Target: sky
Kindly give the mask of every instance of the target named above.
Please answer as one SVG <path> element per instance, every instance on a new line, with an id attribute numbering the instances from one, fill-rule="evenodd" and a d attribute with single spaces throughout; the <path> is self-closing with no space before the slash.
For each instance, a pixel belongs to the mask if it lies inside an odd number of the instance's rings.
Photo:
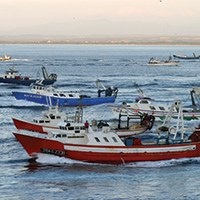
<path id="1" fill-rule="evenodd" d="M 0 31 L 0 35 L 11 35 L 30 34 L 79 36 L 92 35 L 108 35 L 112 36 L 125 35 L 171 35 L 175 36 L 179 35 L 196 36 L 200 36 L 200 0 L 0 0 L 0 16 L 1 22 Z"/>

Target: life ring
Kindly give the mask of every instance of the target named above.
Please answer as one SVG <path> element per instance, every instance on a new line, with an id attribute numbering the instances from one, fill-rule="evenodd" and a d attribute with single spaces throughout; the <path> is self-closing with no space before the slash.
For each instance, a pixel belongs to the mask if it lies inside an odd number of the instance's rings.
<path id="1" fill-rule="evenodd" d="M 169 133 L 173 135 L 175 135 L 177 131 L 176 128 L 172 127 L 169 128 Z"/>

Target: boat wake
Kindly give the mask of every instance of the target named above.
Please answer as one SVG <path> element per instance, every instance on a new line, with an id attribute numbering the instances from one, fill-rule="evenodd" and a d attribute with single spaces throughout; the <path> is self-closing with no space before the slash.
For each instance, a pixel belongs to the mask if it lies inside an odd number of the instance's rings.
<path id="1" fill-rule="evenodd" d="M 1 94 L 0 97 L 13 97 L 12 93 L 3 93 L 5 94 Z"/>
<path id="2" fill-rule="evenodd" d="M 20 58 L 22 59 L 18 58 L 20 59 L 14 58 L 12 58 L 12 61 L 29 61 L 29 59 L 24 59 Z"/>
<path id="3" fill-rule="evenodd" d="M 163 161 L 157 161 L 141 162 L 137 162 L 125 164 L 119 164 L 123 167 L 132 168 L 159 168 L 177 166 L 181 165 L 194 164 L 200 164 L 200 158 L 196 157 L 198 158 L 193 158 L 175 159 Z M 102 164 L 83 162 L 74 160 L 67 158 L 59 157 L 57 156 L 44 154 L 40 153 L 41 154 L 37 154 L 37 159 L 36 157 L 35 161 L 40 164 L 57 165 L 61 165 L 65 164 L 70 165 L 78 164 L 85 165 L 93 165 L 106 166 L 113 166 L 110 164 Z"/>
<path id="4" fill-rule="evenodd" d="M 50 165 L 55 164 L 83 164 L 90 165 L 90 163 L 87 163 L 79 161 L 73 160 L 68 158 L 60 157 L 53 155 L 49 155 L 40 153 L 38 154 L 37 155 L 36 162 L 40 163 L 41 164 L 52 164 Z"/>
<path id="5" fill-rule="evenodd" d="M 156 168 L 169 167 L 176 166 L 180 165 L 193 164 L 195 163 L 200 164 L 200 158 L 198 157 L 194 158 L 190 158 L 176 159 L 175 159 L 163 161 L 156 161 L 142 162 L 138 162 L 132 163 L 125 165 L 128 167 L 132 167 L 139 168 L 137 167 L 146 168 Z"/>

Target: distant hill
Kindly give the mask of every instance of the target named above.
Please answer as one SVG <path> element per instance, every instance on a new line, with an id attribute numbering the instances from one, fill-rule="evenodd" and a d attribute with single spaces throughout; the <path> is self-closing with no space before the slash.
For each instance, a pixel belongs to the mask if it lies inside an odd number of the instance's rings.
<path id="1" fill-rule="evenodd" d="M 200 36 L 159 36 L 153 35 L 155 36 L 139 35 L 124 35 L 118 36 L 104 35 L 76 36 L 54 35 L 19 35 L 15 36 L 4 35 L 0 36 L 0 43 L 3 44 L 119 44 L 152 45 L 157 45 L 161 44 L 166 45 L 200 45 Z"/>

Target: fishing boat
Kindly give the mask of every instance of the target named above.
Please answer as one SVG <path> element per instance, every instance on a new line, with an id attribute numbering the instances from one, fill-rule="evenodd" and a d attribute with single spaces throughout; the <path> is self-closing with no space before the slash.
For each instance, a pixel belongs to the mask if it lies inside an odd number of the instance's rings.
<path id="1" fill-rule="evenodd" d="M 117 117 L 118 115 L 118 113 L 121 112 L 125 114 L 128 112 L 130 114 L 135 115 L 135 117 L 136 117 L 142 113 L 147 113 L 148 115 L 152 115 L 154 116 L 156 120 L 163 120 L 169 111 L 170 107 L 169 105 L 161 104 L 151 101 L 148 99 L 140 99 L 138 102 L 134 103 L 129 103 L 123 102 L 122 105 L 112 105 L 110 106 L 113 112 Z M 183 116 L 185 120 L 196 120 L 200 119 L 200 111 L 196 111 L 191 109 L 188 109 L 184 108 Z M 178 113 L 178 111 L 175 107 L 172 113 L 173 117 L 176 117 Z"/>
<path id="2" fill-rule="evenodd" d="M 87 129 L 83 123 L 67 123 L 64 122 L 60 124 L 60 130 L 46 134 L 34 133 L 36 132 L 22 130 L 14 131 L 13 133 L 16 138 L 23 147 L 30 157 L 37 158 L 38 154 L 51 154 L 57 156 L 85 162 L 108 164 L 123 164 L 132 162 L 149 161 L 157 161 L 175 159 L 199 157 L 200 155 L 200 132 L 196 130 L 188 137 L 185 133 L 185 129 L 176 127 L 176 130 L 168 127 L 165 138 L 157 137 L 148 142 L 144 142 L 141 138 L 137 137 L 122 139 L 117 134 L 110 130 L 108 126 L 104 127 L 100 130 L 94 130 L 89 126 Z M 177 102 L 172 105 L 179 109 L 179 113 L 181 116 L 181 103 Z"/>
<path id="3" fill-rule="evenodd" d="M 98 89 L 98 94 L 96 97 L 92 97 L 87 95 L 78 93 L 79 92 L 67 91 L 60 91 L 51 86 L 46 87 L 48 86 L 37 85 L 33 85 L 31 91 L 29 92 L 24 92 L 18 91 L 12 92 L 16 99 L 19 100 L 24 100 L 33 102 L 46 105 L 53 106 L 89 106 L 107 103 L 114 103 L 117 96 L 118 89 L 116 87 L 112 88 L 111 87 L 105 88 L 103 84 L 98 80 L 96 81 L 97 87 L 103 86 L 103 89 Z M 100 93 L 105 92 L 104 96 Z"/>
<path id="4" fill-rule="evenodd" d="M 20 118 L 12 117 L 13 121 L 16 128 L 19 129 L 28 130 L 42 133 L 47 134 L 47 129 L 56 130 L 60 129 L 59 128 L 58 123 L 62 121 L 68 121 L 68 115 L 59 109 L 58 106 L 50 106 L 47 111 L 43 112 L 42 115 L 43 116 L 33 118 L 32 120 L 28 120 Z"/>
<path id="5" fill-rule="evenodd" d="M 56 74 L 52 74 L 48 75 L 48 74 L 45 67 L 42 67 L 43 77 L 43 79 L 36 78 L 31 78 L 28 76 L 21 76 L 19 72 L 19 71 L 14 68 L 11 68 L 4 73 L 6 74 L 1 75 L 0 78 L 0 83 L 4 83 L 15 84 L 29 86 L 34 83 L 38 83 L 37 82 L 44 85 L 50 85 L 54 83 L 57 79 L 57 75 Z"/>
<path id="6" fill-rule="evenodd" d="M 196 53 L 193 53 L 193 56 L 181 55 L 174 54 L 173 57 L 176 58 L 180 59 L 191 60 L 200 59 L 200 55 L 198 56 L 194 54 Z"/>
<path id="7" fill-rule="evenodd" d="M 5 55 L 0 57 L 0 61 L 6 61 L 11 60 L 11 56 Z"/>
<path id="8" fill-rule="evenodd" d="M 34 131 L 37 132 L 41 133 L 46 134 L 50 131 L 55 131 L 59 129 L 59 124 L 62 122 L 78 122 L 82 121 L 82 114 L 80 114 L 80 112 L 82 113 L 82 108 L 77 106 L 76 110 L 75 115 L 71 115 L 70 113 L 65 113 L 57 106 L 50 106 L 48 110 L 44 112 L 43 112 L 41 117 L 36 117 L 30 120 L 19 118 L 14 117 L 12 118 L 15 126 L 17 129 Z M 135 122 L 131 115 L 127 115 L 125 116 L 120 113 L 117 128 L 113 128 L 113 132 L 114 130 L 119 136 L 120 137 L 129 137 L 133 135 L 137 135 L 143 133 L 148 130 L 150 130 L 153 126 L 154 121 L 154 117 L 153 116 L 149 116 L 145 114 L 141 115 L 141 119 L 140 122 Z M 91 125 L 93 129 L 101 129 L 101 128 L 106 126 L 110 126 L 106 121 L 102 121 L 92 120 L 92 121 Z"/>
<path id="9" fill-rule="evenodd" d="M 180 61 L 173 61 L 171 57 L 171 55 L 168 60 L 159 60 L 155 58 L 152 57 L 152 59 L 151 57 L 147 65 L 154 66 L 178 66 L 179 62 Z"/>

